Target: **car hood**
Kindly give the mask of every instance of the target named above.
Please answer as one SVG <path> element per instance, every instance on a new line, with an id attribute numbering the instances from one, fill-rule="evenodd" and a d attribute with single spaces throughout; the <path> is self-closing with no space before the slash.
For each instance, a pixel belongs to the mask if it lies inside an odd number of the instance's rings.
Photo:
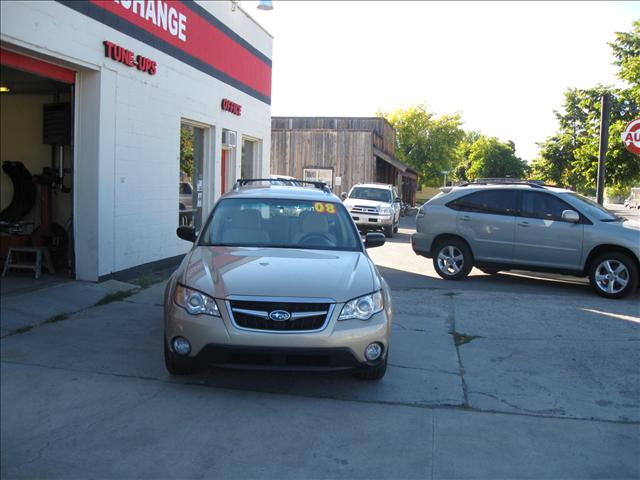
<path id="1" fill-rule="evenodd" d="M 344 202 L 345 205 L 349 205 L 353 206 L 356 205 L 360 206 L 380 208 L 381 207 L 389 207 L 391 203 L 370 200 L 360 199 L 355 199 L 347 198 Z"/>
<path id="2" fill-rule="evenodd" d="M 180 275 L 181 283 L 214 297 L 224 299 L 230 296 L 256 296 L 322 298 L 343 302 L 379 289 L 380 285 L 369 258 L 361 252 L 266 248 L 217 247 L 198 246 L 193 250 Z"/>

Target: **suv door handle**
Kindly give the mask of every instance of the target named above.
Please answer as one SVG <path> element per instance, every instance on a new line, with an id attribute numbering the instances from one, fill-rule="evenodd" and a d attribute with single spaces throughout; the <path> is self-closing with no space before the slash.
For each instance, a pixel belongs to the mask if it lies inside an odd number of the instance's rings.
<path id="1" fill-rule="evenodd" d="M 467 215 L 463 215 L 465 216 L 462 216 L 461 220 L 464 221 L 470 221 L 473 219 L 469 216 Z"/>
<path id="2" fill-rule="evenodd" d="M 529 222 L 523 221 L 525 222 L 520 222 L 519 221 L 518 226 L 524 227 L 528 227 L 529 226 Z"/>

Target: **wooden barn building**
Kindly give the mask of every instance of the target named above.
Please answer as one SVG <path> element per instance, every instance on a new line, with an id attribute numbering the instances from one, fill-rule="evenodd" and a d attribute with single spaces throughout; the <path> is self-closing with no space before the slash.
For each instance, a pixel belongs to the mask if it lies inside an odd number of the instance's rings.
<path id="1" fill-rule="evenodd" d="M 381 182 L 395 185 L 401 193 L 403 201 L 414 205 L 418 173 L 394 157 L 396 138 L 395 129 L 382 117 L 272 117 L 271 146 L 271 174 L 291 176 L 301 180 L 323 181 L 331 187 L 334 193 L 348 192 L 352 186 L 358 183 Z"/>

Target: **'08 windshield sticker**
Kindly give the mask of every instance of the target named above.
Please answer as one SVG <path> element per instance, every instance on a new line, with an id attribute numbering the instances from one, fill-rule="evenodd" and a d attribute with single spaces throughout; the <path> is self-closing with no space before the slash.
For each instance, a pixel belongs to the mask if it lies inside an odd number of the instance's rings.
<path id="1" fill-rule="evenodd" d="M 314 204 L 314 208 L 315 212 L 320 213 L 332 214 L 336 214 L 336 209 L 334 204 L 331 203 L 327 203 L 317 202 L 315 203 Z"/>

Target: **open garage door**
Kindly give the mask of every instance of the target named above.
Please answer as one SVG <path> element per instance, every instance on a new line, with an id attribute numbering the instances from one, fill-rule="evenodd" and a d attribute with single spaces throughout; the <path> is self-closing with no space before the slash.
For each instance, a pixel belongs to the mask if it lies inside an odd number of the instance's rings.
<path id="1" fill-rule="evenodd" d="M 0 255 L 3 266 L 10 250 L 14 249 L 11 262 L 17 268 L 36 264 L 37 258 L 36 251 L 42 247 L 53 259 L 53 270 L 64 276 L 73 275 L 74 259 L 72 242 L 73 234 L 73 134 L 74 88 L 76 73 L 72 70 L 4 49 L 0 49 L 0 161 L 3 169 L 0 175 Z M 19 273 L 10 268 L 8 274 L 30 276 L 33 272 Z"/>

